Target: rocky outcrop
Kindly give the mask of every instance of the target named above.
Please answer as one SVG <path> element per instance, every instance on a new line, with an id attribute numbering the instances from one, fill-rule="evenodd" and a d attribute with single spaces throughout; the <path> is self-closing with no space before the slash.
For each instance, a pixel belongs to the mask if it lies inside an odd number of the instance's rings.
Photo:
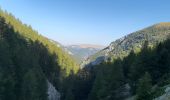
<path id="1" fill-rule="evenodd" d="M 48 100 L 60 100 L 60 94 L 55 88 L 49 81 L 47 81 L 48 87 L 48 91 L 47 92 L 48 96 Z"/>
<path id="2" fill-rule="evenodd" d="M 168 87 L 165 89 L 165 93 L 161 96 L 157 98 L 153 99 L 156 100 L 170 100 L 170 87 Z"/>
<path id="3" fill-rule="evenodd" d="M 125 36 L 122 38 L 118 39 L 110 44 L 109 46 L 93 55 L 89 57 L 89 62 L 90 63 L 86 62 L 87 64 L 95 62 L 94 64 L 98 64 L 102 63 L 102 60 L 97 60 L 97 63 L 94 61 L 99 58 L 99 59 L 104 56 L 105 57 L 110 58 L 114 57 L 115 58 L 121 58 L 127 56 L 130 52 L 132 50 L 136 51 L 134 52 L 139 52 L 143 45 L 145 41 L 148 41 L 150 47 L 152 47 L 158 43 L 163 41 L 167 39 L 169 37 L 170 33 L 170 23 L 159 23 L 141 30 L 128 34 L 130 35 Z"/>
<path id="4" fill-rule="evenodd" d="M 130 89 L 131 91 L 131 88 L 129 84 L 128 83 L 122 86 L 118 89 L 115 91 L 116 95 L 116 98 L 119 98 L 121 100 L 125 100 L 125 98 L 127 98 L 131 96 Z"/>

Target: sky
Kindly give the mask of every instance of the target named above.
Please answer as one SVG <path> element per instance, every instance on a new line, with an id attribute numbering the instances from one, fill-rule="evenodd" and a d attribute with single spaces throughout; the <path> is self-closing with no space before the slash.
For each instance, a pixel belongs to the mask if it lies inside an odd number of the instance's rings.
<path id="1" fill-rule="evenodd" d="M 169 12 L 170 8 L 169 3 L 170 5 L 170 0 L 0 0 L 0 7 L 5 10 L 11 13 L 18 18 L 23 22 L 30 25 L 41 34 L 49 38 L 59 42 L 64 45 L 79 44 L 88 44 L 109 45 L 113 41 L 122 37 L 128 34 L 154 24 L 161 22 L 170 22 L 170 14 Z"/>

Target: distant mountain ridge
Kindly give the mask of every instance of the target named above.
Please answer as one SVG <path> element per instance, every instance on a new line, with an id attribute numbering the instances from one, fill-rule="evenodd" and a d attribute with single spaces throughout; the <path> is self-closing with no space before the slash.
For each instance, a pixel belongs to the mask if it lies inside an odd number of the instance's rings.
<path id="1" fill-rule="evenodd" d="M 68 45 L 65 47 L 73 47 L 86 48 L 91 48 L 102 49 L 106 46 L 99 45 L 89 44 L 76 44 L 72 45 Z"/>
<path id="2" fill-rule="evenodd" d="M 50 39 L 49 40 L 53 43 L 58 47 L 59 47 L 64 51 L 74 58 L 77 62 L 79 64 L 89 57 L 90 56 L 96 53 L 104 48 L 105 46 L 100 45 L 88 44 L 80 44 L 66 45 L 65 46 L 58 42 L 54 40 Z"/>
<path id="3" fill-rule="evenodd" d="M 131 50 L 134 50 L 136 52 L 140 51 L 141 48 L 144 42 L 147 41 L 149 42 L 149 46 L 153 46 L 158 43 L 167 39 L 170 35 L 170 22 L 162 22 L 164 23 L 159 23 L 143 29 L 129 34 L 129 35 L 123 37 L 112 42 L 109 46 L 102 50 L 91 56 L 82 63 L 82 65 L 94 64 L 98 64 L 103 62 L 107 60 L 109 59 L 107 58 L 113 59 L 119 57 L 121 57 L 120 58 L 128 55 Z"/>
<path id="4" fill-rule="evenodd" d="M 103 50 L 101 49 L 105 47 L 100 45 L 85 44 L 80 44 L 78 45 L 69 45 L 64 47 L 67 52 L 69 52 L 69 54 L 73 56 L 75 58 L 78 63 L 80 63 L 84 60 L 88 58 L 90 56 L 101 50 Z"/>

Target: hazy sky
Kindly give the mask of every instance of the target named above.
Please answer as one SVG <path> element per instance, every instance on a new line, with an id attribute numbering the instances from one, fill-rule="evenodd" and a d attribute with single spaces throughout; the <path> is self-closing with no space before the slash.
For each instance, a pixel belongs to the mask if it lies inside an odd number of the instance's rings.
<path id="1" fill-rule="evenodd" d="M 156 23 L 163 22 L 170 22 L 170 0 L 0 0 L 0 4 L 1 8 L 10 12 L 18 18 L 23 22 L 30 25 L 41 34 L 52 39 L 57 41 L 63 44 L 74 44 L 81 43 L 94 44 L 107 45 L 111 42 L 125 35 Z"/>

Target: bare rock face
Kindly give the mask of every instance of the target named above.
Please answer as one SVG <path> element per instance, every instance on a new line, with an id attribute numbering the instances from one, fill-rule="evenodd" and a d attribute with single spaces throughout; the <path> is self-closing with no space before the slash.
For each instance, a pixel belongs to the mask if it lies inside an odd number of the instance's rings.
<path id="1" fill-rule="evenodd" d="M 116 97 L 120 99 L 121 100 L 125 100 L 125 98 L 127 98 L 131 96 L 130 90 L 131 88 L 129 84 L 126 84 L 124 85 L 118 89 L 115 93 L 116 93 Z"/>
<path id="2" fill-rule="evenodd" d="M 47 81 L 48 87 L 48 91 L 47 92 L 48 96 L 48 100 L 60 100 L 60 94 L 55 88 L 49 81 Z"/>
<path id="3" fill-rule="evenodd" d="M 165 94 L 163 94 L 163 95 L 159 97 L 154 99 L 155 100 L 170 100 L 170 87 L 167 87 L 165 90 Z"/>

